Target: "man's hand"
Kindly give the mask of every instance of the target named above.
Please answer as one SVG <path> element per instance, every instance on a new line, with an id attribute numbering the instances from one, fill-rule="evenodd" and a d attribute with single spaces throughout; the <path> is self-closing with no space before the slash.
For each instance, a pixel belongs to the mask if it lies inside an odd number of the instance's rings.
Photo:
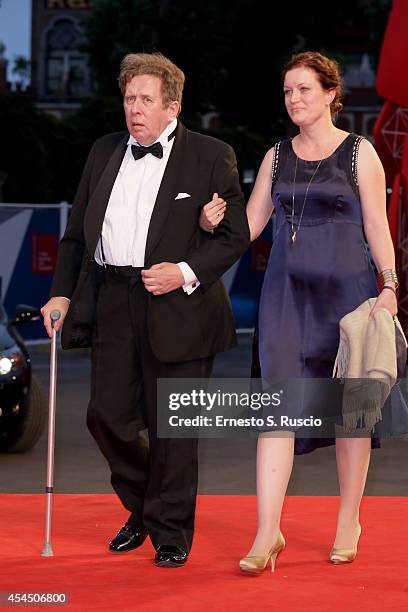
<path id="1" fill-rule="evenodd" d="M 60 310 L 61 316 L 59 320 L 54 323 L 54 329 L 58 332 L 61 328 L 70 304 L 69 300 L 63 297 L 53 297 L 42 307 L 40 311 L 43 316 L 44 320 L 44 325 L 48 334 L 51 339 L 52 335 L 52 328 L 51 324 L 50 313 L 54 310 Z"/>
<path id="2" fill-rule="evenodd" d="M 223 219 L 225 215 L 226 203 L 223 198 L 219 197 L 218 193 L 214 193 L 212 200 L 203 206 L 200 216 L 199 223 L 201 228 L 206 231 L 211 231 L 216 228 Z"/>
<path id="3" fill-rule="evenodd" d="M 154 265 L 149 269 L 141 272 L 143 282 L 145 286 L 146 290 L 156 295 L 161 295 L 182 287 L 185 283 L 184 277 L 180 268 L 177 264 L 166 262 Z"/>

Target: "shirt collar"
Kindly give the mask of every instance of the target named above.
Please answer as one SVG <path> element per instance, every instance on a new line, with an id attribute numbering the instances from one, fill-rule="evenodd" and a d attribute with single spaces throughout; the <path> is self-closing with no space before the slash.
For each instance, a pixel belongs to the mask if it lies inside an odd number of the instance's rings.
<path id="1" fill-rule="evenodd" d="M 163 131 L 155 142 L 160 142 L 165 150 L 169 143 L 168 137 L 173 133 L 177 126 L 177 118 L 175 118 Z M 136 139 L 130 134 L 127 144 L 130 145 L 139 145 Z M 155 143 L 150 143 L 153 144 Z"/>

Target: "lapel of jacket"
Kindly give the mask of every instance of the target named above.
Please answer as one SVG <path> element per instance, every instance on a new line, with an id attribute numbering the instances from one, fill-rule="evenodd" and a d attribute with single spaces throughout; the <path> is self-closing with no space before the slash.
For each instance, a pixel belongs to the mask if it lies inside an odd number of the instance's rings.
<path id="1" fill-rule="evenodd" d="M 90 197 L 84 222 L 84 230 L 88 251 L 92 258 L 95 251 L 101 232 L 104 218 L 112 189 L 120 168 L 126 149 L 126 145 L 129 135 L 126 131 L 119 140 L 113 152 L 101 174 L 100 178 L 95 189 Z"/>
<path id="2" fill-rule="evenodd" d="M 145 265 L 146 265 L 164 230 L 165 222 L 170 211 L 170 208 L 176 194 L 177 185 L 180 181 L 181 168 L 186 155 L 187 139 L 187 129 L 178 121 L 175 137 L 175 139 L 159 189 L 150 221 L 145 250 Z"/>

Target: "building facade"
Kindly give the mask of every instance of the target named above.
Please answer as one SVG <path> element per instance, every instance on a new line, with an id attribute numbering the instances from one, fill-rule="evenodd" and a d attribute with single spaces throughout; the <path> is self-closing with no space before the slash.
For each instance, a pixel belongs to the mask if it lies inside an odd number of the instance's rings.
<path id="1" fill-rule="evenodd" d="M 31 83 L 32 93 L 38 107 L 52 113 L 59 118 L 66 112 L 74 110 L 79 107 L 81 98 L 92 93 L 92 84 L 87 52 L 84 49 L 85 40 L 83 21 L 89 14 L 91 10 L 91 0 L 32 0 L 32 70 Z"/>

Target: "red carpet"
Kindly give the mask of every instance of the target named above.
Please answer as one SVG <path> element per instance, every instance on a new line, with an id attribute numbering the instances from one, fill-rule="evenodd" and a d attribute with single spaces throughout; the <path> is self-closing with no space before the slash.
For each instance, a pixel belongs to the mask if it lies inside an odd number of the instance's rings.
<path id="1" fill-rule="evenodd" d="M 198 501 L 196 538 L 188 564 L 180 569 L 162 569 L 152 566 L 153 549 L 148 541 L 138 550 L 119 557 L 106 552 L 106 543 L 127 517 L 114 495 L 54 495 L 52 542 L 55 556 L 47 559 L 40 556 L 44 538 L 45 497 L 38 495 L 0 495 L 0 590 L 68 592 L 70 599 L 68 606 L 48 606 L 42 609 L 89 610 L 187 611 L 236 610 L 256 611 L 275 609 L 295 611 L 386 610 L 408 610 L 408 578 L 407 555 L 408 533 L 408 497 L 367 497 L 362 501 L 362 530 L 357 561 L 347 566 L 333 566 L 326 561 L 334 535 L 338 500 L 334 497 L 289 497 L 286 501 L 282 529 L 287 541 L 287 548 L 279 558 L 275 575 L 266 570 L 259 578 L 245 575 L 238 570 L 238 559 L 247 552 L 255 529 L 256 509 L 254 497 L 232 496 L 201 496 Z M 39 606 L 18 606 L 19 610 L 39 609 Z"/>

